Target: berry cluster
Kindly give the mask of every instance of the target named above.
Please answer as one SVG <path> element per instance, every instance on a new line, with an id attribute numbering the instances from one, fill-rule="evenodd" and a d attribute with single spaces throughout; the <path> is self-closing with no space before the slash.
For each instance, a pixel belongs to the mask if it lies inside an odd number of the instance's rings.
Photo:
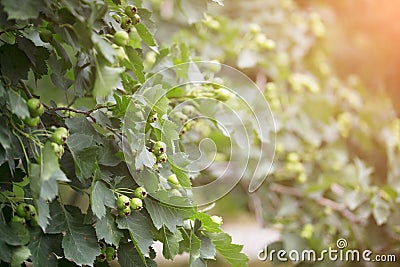
<path id="1" fill-rule="evenodd" d="M 133 191 L 134 196 L 133 198 L 129 198 L 129 197 L 125 195 L 121 195 L 117 198 L 116 203 L 118 214 L 118 216 L 122 217 L 130 215 L 132 210 L 137 211 L 141 210 L 143 207 L 143 202 L 142 200 L 147 197 L 147 191 L 142 187 L 138 187 Z"/>
<path id="2" fill-rule="evenodd" d="M 21 203 L 16 207 L 14 216 L 12 218 L 12 222 L 17 223 L 25 224 L 29 224 L 31 226 L 38 226 L 38 218 L 37 214 L 36 209 L 33 205 L 25 203 Z"/>

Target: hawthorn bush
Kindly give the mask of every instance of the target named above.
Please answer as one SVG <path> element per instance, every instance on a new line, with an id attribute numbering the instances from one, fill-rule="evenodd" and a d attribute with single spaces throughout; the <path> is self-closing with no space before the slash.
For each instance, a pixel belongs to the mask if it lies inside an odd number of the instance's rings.
<path id="1" fill-rule="evenodd" d="M 0 178 L 0 258 L 2 266 L 25 266 L 29 262 L 34 266 L 109 266 L 110 262 L 124 266 L 156 266 L 152 244 L 157 241 L 163 243 L 163 257 L 172 260 L 178 254 L 189 254 L 189 266 L 204 266 L 219 254 L 233 266 L 246 266 L 248 258 L 241 251 L 242 247 L 231 243 L 231 237 L 220 229 L 222 218 L 201 211 L 192 199 L 190 176 L 185 168 L 190 162 L 185 155 L 184 144 L 178 141 L 186 128 L 181 127 L 196 110 L 194 106 L 187 107 L 179 113 L 169 114 L 170 110 L 180 102 L 180 97 L 194 97 L 192 93 L 184 91 L 179 95 L 167 96 L 166 89 L 190 74 L 188 68 L 179 68 L 170 84 L 155 74 L 162 68 L 190 60 L 189 52 L 181 41 L 159 45 L 155 33 L 158 22 L 152 19 L 152 11 L 140 1 L 85 1 L 75 0 L 55 1 L 45 0 L 23 1 L 5 0 L 1 2 L 0 63 L 1 80 L 0 87 Z M 196 92 L 225 102 L 229 96 L 226 92 L 209 87 L 207 92 Z M 190 4 L 182 2 L 182 10 L 189 19 L 198 16 L 194 7 L 190 10 Z M 144 92 L 139 89 L 152 76 L 159 77 L 151 88 Z M 77 203 L 70 201 L 78 195 L 84 200 Z M 209 1 L 198 1 L 204 6 Z M 183 162 L 178 169 L 176 161 Z"/>
<path id="2" fill-rule="evenodd" d="M 283 248 L 287 251 L 309 249 L 321 251 L 330 247 L 336 248 L 336 241 L 341 238 L 347 239 L 349 249 L 370 249 L 376 254 L 398 254 L 400 250 L 399 207 L 399 192 L 400 188 L 399 171 L 400 122 L 386 93 L 371 93 L 354 74 L 343 80 L 338 77 L 329 60 L 329 53 L 326 48 L 325 37 L 327 30 L 320 14 L 302 9 L 293 1 L 269 1 L 253 0 L 239 2 L 208 13 L 202 23 L 178 30 L 171 40 L 186 40 L 187 46 L 196 51 L 198 57 L 204 59 L 215 59 L 240 69 L 255 81 L 268 100 L 276 122 L 276 154 L 273 167 L 267 180 L 257 192 L 249 194 L 247 188 L 251 176 L 241 180 L 244 189 L 243 198 L 247 195 L 250 209 L 264 225 L 275 227 L 281 233 L 280 240 L 271 245 L 271 249 Z M 333 262 L 311 263 L 299 262 L 300 266 L 342 266 L 346 264 L 365 266 L 365 263 L 353 263 Z M 396 263 L 367 263 L 382 266 L 396 266 Z"/>

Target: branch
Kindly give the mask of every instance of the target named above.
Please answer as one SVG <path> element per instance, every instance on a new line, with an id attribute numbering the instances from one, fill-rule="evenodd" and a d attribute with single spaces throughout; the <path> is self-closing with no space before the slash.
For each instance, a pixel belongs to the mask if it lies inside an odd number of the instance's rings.
<path id="1" fill-rule="evenodd" d="M 323 197 L 320 198 L 315 200 L 318 204 L 322 206 L 331 208 L 333 210 L 337 211 L 342 214 L 343 218 L 344 217 L 352 223 L 357 224 L 363 222 L 347 209 L 345 205 Z M 295 188 L 285 186 L 274 183 L 269 187 L 273 190 L 273 191 L 284 194 L 293 196 L 299 198 L 306 198 L 306 196 L 299 190 Z"/>
<path id="2" fill-rule="evenodd" d="M 86 111 L 84 110 L 80 110 L 69 107 L 53 107 L 46 105 L 45 106 L 47 110 L 54 111 L 62 111 L 60 110 L 67 111 L 82 114 L 88 117 L 94 122 L 96 122 L 96 119 L 90 114 L 97 110 L 104 108 L 108 108 L 116 106 L 115 104 L 111 105 L 99 105 L 95 107 L 92 109 Z"/>

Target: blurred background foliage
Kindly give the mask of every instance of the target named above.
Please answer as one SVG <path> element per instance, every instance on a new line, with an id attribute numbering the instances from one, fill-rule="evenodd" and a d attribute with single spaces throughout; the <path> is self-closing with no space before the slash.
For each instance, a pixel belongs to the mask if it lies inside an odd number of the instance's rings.
<path id="1" fill-rule="evenodd" d="M 314 249 L 319 251 L 330 246 L 335 247 L 337 238 L 347 238 L 351 249 L 371 249 L 376 253 L 400 255 L 400 215 L 399 211 L 400 173 L 400 121 L 395 113 L 399 111 L 398 74 L 399 52 L 397 48 L 400 27 L 396 20 L 400 12 L 400 5 L 398 1 L 379 2 L 366 0 L 354 1 L 306 1 L 278 0 L 224 1 L 225 7 L 212 6 L 204 16 L 191 17 L 193 23 L 186 28 L 180 21 L 186 19 L 171 1 L 153 1 L 154 7 L 159 9 L 159 19 L 167 22 L 160 25 L 158 35 L 164 40 L 179 40 L 192 52 L 192 59 L 213 60 L 236 67 L 249 76 L 265 94 L 275 117 L 277 129 L 276 155 L 273 169 L 267 181 L 255 194 L 247 193 L 248 180 L 243 180 L 238 188 L 218 202 L 216 209 L 232 218 L 254 216 L 263 226 L 272 227 L 281 233 L 279 241 L 273 245 L 286 249 Z M 199 2 L 187 4 L 190 12 L 202 13 L 203 7 Z M 318 263 L 311 266 L 343 266 L 343 263 Z M 354 262 L 351 266 L 367 266 Z M 378 266 L 397 266 L 387 263 Z"/>

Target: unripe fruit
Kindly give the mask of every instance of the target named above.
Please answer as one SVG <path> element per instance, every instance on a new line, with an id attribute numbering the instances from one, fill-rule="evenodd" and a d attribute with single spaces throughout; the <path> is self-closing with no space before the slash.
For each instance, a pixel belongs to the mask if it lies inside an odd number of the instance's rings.
<path id="1" fill-rule="evenodd" d="M 181 123 L 185 123 L 188 119 L 188 117 L 184 114 L 181 112 L 175 112 L 172 116 L 175 121 L 179 121 Z"/>
<path id="2" fill-rule="evenodd" d="M 54 132 L 51 138 L 52 142 L 56 143 L 57 144 L 61 145 L 65 143 L 67 139 L 69 134 L 67 129 L 63 127 L 58 127 Z"/>
<path id="3" fill-rule="evenodd" d="M 54 151 L 58 158 L 61 158 L 64 153 L 64 148 L 63 146 L 53 142 L 52 141 L 51 145 Z"/>
<path id="4" fill-rule="evenodd" d="M 44 112 L 44 107 L 41 103 L 39 99 L 35 98 L 32 98 L 27 101 L 27 104 L 31 117 L 36 117 L 41 116 Z"/>
<path id="5" fill-rule="evenodd" d="M 113 39 L 115 44 L 119 45 L 120 46 L 125 46 L 129 43 L 130 37 L 129 39 L 129 34 L 125 31 L 117 31 L 114 35 Z"/>
<path id="6" fill-rule="evenodd" d="M 134 25 L 141 23 L 141 17 L 137 14 L 135 14 L 132 19 Z"/>
<path id="7" fill-rule="evenodd" d="M 218 100 L 222 101 L 226 101 L 230 98 L 231 94 L 229 91 L 229 90 L 222 88 L 215 90 L 215 98 Z"/>
<path id="8" fill-rule="evenodd" d="M 103 252 L 98 256 L 96 257 L 98 258 L 96 258 L 98 262 L 104 262 L 106 260 L 106 256 L 105 251 L 103 254 Z"/>
<path id="9" fill-rule="evenodd" d="M 121 18 L 118 14 L 114 14 L 113 16 L 112 14 L 112 18 L 118 23 L 121 23 Z"/>
<path id="10" fill-rule="evenodd" d="M 143 207 L 143 203 L 141 199 L 139 198 L 132 198 L 130 202 L 130 208 L 133 210 L 141 210 Z"/>
<path id="11" fill-rule="evenodd" d="M 30 226 L 35 227 L 37 227 L 39 225 L 38 222 L 38 216 L 35 214 L 29 222 Z"/>
<path id="12" fill-rule="evenodd" d="M 163 153 L 158 156 L 157 157 L 157 162 L 161 163 L 163 164 L 167 162 L 168 158 L 167 154 L 165 153 Z"/>
<path id="13" fill-rule="evenodd" d="M 25 218 L 27 210 L 26 209 L 28 205 L 25 203 L 21 203 L 17 206 L 16 210 L 16 214 L 20 217 L 21 217 Z"/>
<path id="14" fill-rule="evenodd" d="M 147 197 L 147 190 L 146 192 L 145 188 L 141 187 L 137 187 L 139 188 L 136 188 L 134 192 L 134 196 L 140 199 L 143 199 Z"/>
<path id="15" fill-rule="evenodd" d="M 174 174 L 172 174 L 168 176 L 167 179 L 168 182 L 173 185 L 176 186 L 180 187 L 181 186 L 179 181 L 176 175 Z"/>
<path id="16" fill-rule="evenodd" d="M 116 202 L 117 208 L 121 210 L 128 208 L 129 208 L 130 204 L 130 200 L 129 197 L 128 197 L 124 195 L 120 195 L 117 199 Z"/>
<path id="17" fill-rule="evenodd" d="M 116 51 L 116 57 L 118 61 L 122 61 L 126 58 L 126 54 L 123 48 L 115 44 L 112 44 L 112 46 Z"/>
<path id="18" fill-rule="evenodd" d="M 40 118 L 39 117 L 35 117 L 33 118 L 30 117 L 26 118 L 23 120 L 25 124 L 29 126 L 30 127 L 37 127 L 40 121 Z"/>
<path id="19" fill-rule="evenodd" d="M 24 217 L 21 217 L 17 215 L 16 215 L 12 217 L 11 221 L 15 223 L 19 223 L 24 224 L 26 223 L 26 221 Z"/>
<path id="20" fill-rule="evenodd" d="M 26 208 L 25 206 L 26 213 L 25 215 L 25 219 L 29 221 L 35 218 L 36 216 L 37 218 L 36 208 L 32 205 L 28 204 Z"/>
<path id="21" fill-rule="evenodd" d="M 120 210 L 118 210 L 118 214 L 120 217 L 124 217 L 125 215 L 125 217 L 130 215 L 131 214 L 131 210 L 130 207 L 127 207 L 127 208 Z"/>
<path id="22" fill-rule="evenodd" d="M 43 29 L 39 34 L 40 39 L 44 42 L 49 43 L 53 40 L 53 34 L 50 30 L 46 29 Z"/>
<path id="23" fill-rule="evenodd" d="M 126 6 L 124 10 L 125 10 L 125 14 L 131 18 L 133 19 L 135 15 L 136 15 L 138 10 L 137 11 L 137 7 L 132 5 L 127 5 L 129 6 Z"/>
<path id="24" fill-rule="evenodd" d="M 182 113 L 188 116 L 193 116 L 191 115 L 195 114 L 196 110 L 192 105 L 186 105 L 188 106 L 184 106 L 182 109 Z"/>
<path id="25" fill-rule="evenodd" d="M 116 252 L 114 248 L 110 246 L 107 246 L 106 249 L 105 253 L 106 257 L 107 262 L 108 261 L 111 261 L 115 259 L 116 257 Z"/>
<path id="26" fill-rule="evenodd" d="M 159 155 L 165 153 L 166 151 L 166 145 L 165 143 L 161 141 L 157 141 L 154 145 L 153 150 L 155 153 Z"/>
<path id="27" fill-rule="evenodd" d="M 125 16 L 121 18 L 121 27 L 125 30 L 129 30 L 131 27 L 133 23 L 132 24 L 132 19 L 126 16 Z"/>
<path id="28" fill-rule="evenodd" d="M 148 120 L 150 123 L 155 122 L 158 120 L 158 116 L 157 113 L 153 113 L 152 115 L 151 113 L 148 119 Z"/>

